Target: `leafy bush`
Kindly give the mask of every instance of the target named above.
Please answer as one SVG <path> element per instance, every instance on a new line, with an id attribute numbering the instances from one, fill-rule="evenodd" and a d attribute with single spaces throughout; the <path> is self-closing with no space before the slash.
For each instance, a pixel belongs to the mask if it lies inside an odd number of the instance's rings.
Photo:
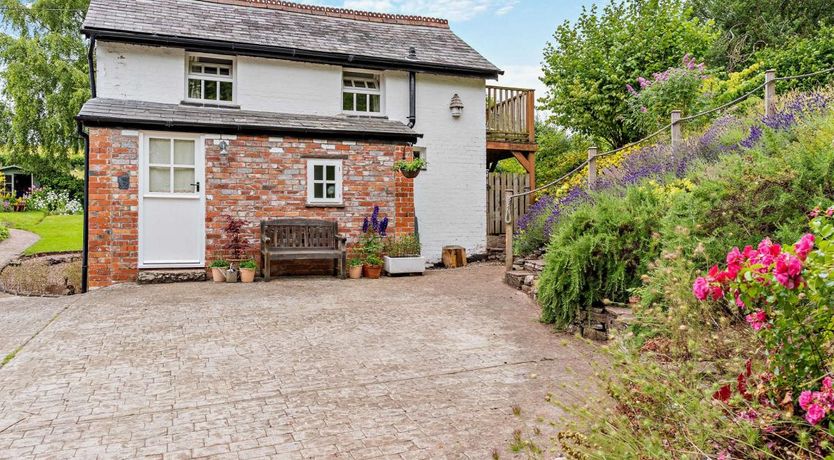
<path id="1" fill-rule="evenodd" d="M 823 27 L 813 36 L 789 42 L 784 46 L 765 48 L 755 56 L 757 60 L 763 63 L 765 68 L 775 68 L 778 76 L 799 75 L 818 71 L 834 67 L 834 25 L 828 25 L 827 27 Z M 777 87 L 781 92 L 789 89 L 806 90 L 811 90 L 825 84 L 834 82 L 834 73 L 828 72 L 812 77 L 779 82 Z"/>
<path id="2" fill-rule="evenodd" d="M 7 240 L 10 236 L 10 232 L 7 226 L 3 224 L 0 224 L 0 241 Z"/>
<path id="3" fill-rule="evenodd" d="M 662 72 L 654 73 L 651 78 L 638 77 L 637 82 L 640 88 L 636 89 L 630 83 L 626 87 L 631 96 L 629 99 L 630 123 L 644 135 L 648 134 L 669 123 L 672 110 L 681 110 L 685 116 L 700 112 L 706 106 L 710 100 L 700 91 L 705 77 L 705 67 L 703 63 L 699 63 L 687 54 L 683 58 L 683 65 L 679 67 L 672 67 Z"/>
<path id="4" fill-rule="evenodd" d="M 419 240 L 416 235 L 410 234 L 408 235 L 397 236 L 387 238 L 384 244 L 383 252 L 390 257 L 419 257 L 421 253 L 421 245 Z"/>
<path id="5" fill-rule="evenodd" d="M 26 205 L 29 210 L 41 211 L 51 215 L 55 215 L 78 214 L 83 210 L 81 202 L 71 198 L 69 192 L 52 190 L 46 187 L 33 188 L 25 197 Z"/>
<path id="6" fill-rule="evenodd" d="M 548 246 L 545 258 L 545 267 L 539 283 L 539 298 L 542 308 L 542 320 L 563 327 L 571 323 L 576 317 L 577 309 L 585 309 L 606 298 L 616 301 L 627 301 L 628 290 L 639 285 L 640 275 L 646 271 L 645 265 L 657 251 L 657 244 L 652 235 L 665 208 L 661 197 L 650 187 L 634 187 L 627 190 L 624 196 L 608 193 L 593 195 L 594 203 L 581 205 L 558 225 Z"/>

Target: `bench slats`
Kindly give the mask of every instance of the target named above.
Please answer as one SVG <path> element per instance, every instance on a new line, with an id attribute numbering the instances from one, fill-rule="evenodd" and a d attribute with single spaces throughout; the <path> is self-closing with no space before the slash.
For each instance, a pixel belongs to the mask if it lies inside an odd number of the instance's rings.
<path id="1" fill-rule="evenodd" d="M 338 261 L 340 277 L 345 278 L 346 256 L 346 239 L 338 235 L 338 223 L 324 220 L 289 218 L 283 218 L 261 222 L 261 250 L 263 261 L 264 278 L 268 281 L 270 277 L 270 260 L 317 259 L 333 259 Z"/>

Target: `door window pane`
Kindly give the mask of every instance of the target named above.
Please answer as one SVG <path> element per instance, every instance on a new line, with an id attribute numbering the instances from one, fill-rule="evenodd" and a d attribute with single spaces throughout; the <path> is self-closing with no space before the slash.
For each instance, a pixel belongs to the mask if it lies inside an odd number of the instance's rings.
<path id="1" fill-rule="evenodd" d="M 149 139 L 149 162 L 152 164 L 170 164 L 171 159 L 170 152 L 171 147 L 169 139 Z"/>
<path id="2" fill-rule="evenodd" d="M 174 140 L 174 164 L 183 165 L 195 165 L 195 160 L 194 151 L 195 145 L 194 141 L 186 140 Z"/>
<path id="3" fill-rule="evenodd" d="M 195 183 L 195 170 L 191 168 L 174 168 L 174 192 L 179 193 L 191 193 L 195 191 L 193 184 Z"/>
<path id="4" fill-rule="evenodd" d="M 149 167 L 149 192 L 155 192 L 166 193 L 170 192 L 170 168 L 166 167 L 162 168 L 158 167 Z"/>

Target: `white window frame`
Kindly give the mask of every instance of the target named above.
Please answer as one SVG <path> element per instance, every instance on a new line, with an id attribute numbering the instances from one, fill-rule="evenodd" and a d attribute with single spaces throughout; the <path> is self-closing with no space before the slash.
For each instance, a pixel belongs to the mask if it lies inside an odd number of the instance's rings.
<path id="1" fill-rule="evenodd" d="M 342 113 L 350 115 L 379 116 L 383 116 L 385 111 L 384 104 L 384 93 L 383 88 L 384 84 L 381 72 L 358 69 L 346 69 L 342 71 L 341 86 L 342 90 L 340 94 L 341 97 L 339 102 Z M 375 112 L 371 111 L 362 111 L 356 110 L 357 104 L 357 97 L 362 94 L 367 98 L 368 108 L 371 107 L 369 95 L 379 95 L 379 111 Z M 373 81 L 378 88 L 349 87 L 345 85 L 345 80 L 365 82 Z M 353 98 L 354 104 L 354 110 L 346 110 L 344 107 L 344 99 L 345 93 L 350 93 L 354 94 Z M 354 74 L 366 74 L 372 76 L 371 78 L 364 78 Z"/>
<path id="2" fill-rule="evenodd" d="M 237 84 L 236 80 L 237 72 L 237 61 L 233 56 L 223 55 L 217 55 L 202 53 L 186 53 L 185 64 L 185 82 L 184 80 L 185 101 L 195 103 L 206 103 L 224 105 L 235 105 L 237 100 Z M 229 64 L 211 64 L 219 68 L 228 68 L 230 72 L 230 76 L 225 76 L 217 74 L 192 73 L 191 64 L 191 58 L 207 58 L 224 60 L 232 62 Z M 189 82 L 192 79 L 201 80 L 201 96 L 205 96 L 205 81 L 213 81 L 217 82 L 216 94 L 218 99 L 214 99 L 194 98 L 190 97 Z M 232 101 L 224 101 L 219 99 L 220 93 L 220 82 L 230 82 L 232 85 Z"/>
<path id="3" fill-rule="evenodd" d="M 414 159 L 421 158 L 427 162 L 428 164 L 427 157 L 427 151 L 426 147 L 418 146 L 413 146 L 413 155 Z M 421 168 L 422 172 L 427 170 L 427 165 Z"/>
<path id="4" fill-rule="evenodd" d="M 331 159 L 307 159 L 307 204 L 326 204 L 339 205 L 343 203 L 343 160 Z M 336 193 L 334 198 L 325 198 L 327 197 L 316 198 L 314 192 L 316 183 L 324 183 L 323 190 L 326 190 L 328 183 L 335 183 L 336 189 Z M 324 180 L 316 181 L 314 174 L 315 166 L 324 166 Z M 335 182 L 326 180 L 326 170 L 328 166 L 335 166 Z"/>

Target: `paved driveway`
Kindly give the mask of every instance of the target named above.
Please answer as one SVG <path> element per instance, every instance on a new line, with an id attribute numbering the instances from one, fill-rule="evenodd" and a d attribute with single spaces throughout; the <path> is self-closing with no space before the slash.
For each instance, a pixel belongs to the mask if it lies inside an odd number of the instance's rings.
<path id="1" fill-rule="evenodd" d="M 155 457 L 186 458 L 214 455 L 224 457 L 337 458 L 488 458 L 495 447 L 505 459 L 515 428 L 545 447 L 549 435 L 566 422 L 562 410 L 544 401 L 548 392 L 572 403 L 597 392 L 588 361 L 594 359 L 593 347 L 537 323 L 537 309 L 524 295 L 502 285 L 500 266 L 477 265 L 453 271 L 433 271 L 423 277 L 352 281 L 329 279 L 285 279 L 251 285 L 184 284 L 157 286 L 121 286 L 63 299 L 7 299 L 0 303 L 1 321 L 14 317 L 14 337 L 3 341 L 4 353 L 36 334 L 0 372 L 0 457 Z M 29 323 L 20 319 L 32 312 Z"/>

